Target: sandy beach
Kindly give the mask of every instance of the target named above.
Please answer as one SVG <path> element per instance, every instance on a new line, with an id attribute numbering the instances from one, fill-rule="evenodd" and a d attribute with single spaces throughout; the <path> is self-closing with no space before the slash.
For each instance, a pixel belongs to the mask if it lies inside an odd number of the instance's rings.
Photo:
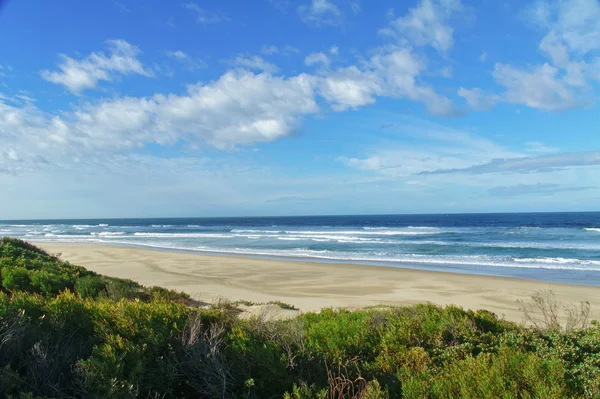
<path id="1" fill-rule="evenodd" d="M 455 304 L 468 309 L 487 309 L 510 320 L 521 321 L 523 317 L 516 300 L 527 299 L 539 289 L 552 289 L 560 301 L 567 303 L 582 301 L 591 302 L 591 318 L 600 319 L 600 287 L 540 282 L 518 279 L 446 273 L 383 267 L 258 259 L 171 252 L 127 247 L 81 244 L 44 243 L 39 245 L 52 254 L 59 254 L 62 259 L 109 276 L 132 279 L 149 286 L 156 285 L 187 292 L 198 300 L 210 302 L 223 298 L 257 302 L 280 301 L 292 304 L 302 311 L 318 310 L 324 307 L 360 307 L 384 304 L 397 305 L 430 302 L 440 305 Z"/>

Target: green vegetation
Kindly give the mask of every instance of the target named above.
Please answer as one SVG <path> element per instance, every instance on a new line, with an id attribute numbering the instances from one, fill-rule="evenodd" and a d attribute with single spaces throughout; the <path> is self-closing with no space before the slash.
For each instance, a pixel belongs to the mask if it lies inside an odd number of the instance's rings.
<path id="1" fill-rule="evenodd" d="M 4 238 L 0 243 L 0 269 L 2 273 L 0 300 L 0 397 L 19 398 L 312 398 L 595 398 L 600 397 L 600 325 L 594 322 L 587 328 L 572 328 L 564 332 L 551 323 L 532 328 L 505 321 L 486 311 L 467 311 L 451 306 L 443 308 L 431 305 L 366 309 L 355 311 L 325 309 L 319 313 L 303 314 L 291 320 L 271 321 L 260 318 L 240 319 L 235 305 L 225 303 L 203 308 L 191 306 L 187 295 L 159 288 L 146 288 L 134 282 L 105 277 L 59 260 L 22 241 Z"/>

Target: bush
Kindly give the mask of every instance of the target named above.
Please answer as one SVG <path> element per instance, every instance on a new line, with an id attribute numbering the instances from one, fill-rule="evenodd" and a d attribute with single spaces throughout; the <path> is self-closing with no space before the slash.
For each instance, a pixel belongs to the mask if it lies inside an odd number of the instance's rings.
<path id="1" fill-rule="evenodd" d="M 28 270 L 22 267 L 16 267 L 12 268 L 8 267 L 4 267 L 2 270 L 2 284 L 5 289 L 11 291 L 17 290 L 20 291 L 27 291 L 31 289 L 31 281 Z"/>
<path id="2" fill-rule="evenodd" d="M 0 261 L 4 290 L 0 292 L 0 397 L 63 398 L 287 398 L 291 399 L 344 398 L 368 399 L 405 398 L 600 398 L 600 324 L 594 322 L 585 328 L 529 328 L 499 319 L 493 313 L 430 305 L 373 308 L 356 311 L 325 309 L 318 313 L 302 314 L 291 320 L 270 320 L 266 317 L 238 318 L 240 310 L 234 304 L 223 301 L 206 308 L 185 306 L 190 296 L 158 287 L 146 288 L 132 281 L 101 276 L 35 250 L 17 240 L 1 240 Z M 560 319 L 549 311 L 550 326 Z M 560 309 L 553 305 L 544 309 Z"/>
<path id="3" fill-rule="evenodd" d="M 75 285 L 75 291 L 80 297 L 85 298 L 96 298 L 102 294 L 106 295 L 106 283 L 103 277 L 95 276 L 85 276 L 78 279 Z"/>
<path id="4" fill-rule="evenodd" d="M 55 274 L 41 270 L 37 270 L 30 272 L 31 286 L 34 290 L 41 292 L 47 295 L 56 295 L 67 288 L 73 288 L 73 282 L 69 276 L 65 274 Z"/>

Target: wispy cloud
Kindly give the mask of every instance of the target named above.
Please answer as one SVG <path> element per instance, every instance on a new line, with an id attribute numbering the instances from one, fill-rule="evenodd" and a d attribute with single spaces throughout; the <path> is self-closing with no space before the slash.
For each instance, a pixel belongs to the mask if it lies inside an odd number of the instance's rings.
<path id="1" fill-rule="evenodd" d="M 317 53 L 312 53 L 305 57 L 305 65 L 309 66 L 318 65 L 322 65 L 326 67 L 330 65 L 330 61 L 329 57 L 325 54 L 321 52 Z"/>
<path id="2" fill-rule="evenodd" d="M 190 56 L 186 53 L 180 50 L 170 50 L 165 52 L 167 56 L 175 59 L 185 65 L 188 69 L 193 70 L 201 69 L 207 67 L 207 65 L 204 61 L 196 59 Z"/>
<path id="3" fill-rule="evenodd" d="M 298 12 L 302 20 L 306 23 L 319 26 L 324 25 L 340 25 L 343 21 L 342 13 L 338 7 L 330 0 L 311 0 L 310 4 L 305 4 L 298 7 Z"/>
<path id="4" fill-rule="evenodd" d="M 383 31 L 385 33 L 397 35 L 399 39 L 406 37 L 414 44 L 418 46 L 423 46 L 428 45 L 440 51 L 445 52 L 452 48 L 454 41 L 453 35 L 454 31 L 448 21 L 453 15 L 463 10 L 463 6 L 460 0 L 420 0 L 417 6 L 410 9 L 407 14 L 398 18 L 391 23 L 391 27 Z"/>
<path id="5" fill-rule="evenodd" d="M 189 3 L 185 3 L 184 6 L 186 9 L 190 10 L 196 14 L 196 22 L 203 25 L 214 24 L 222 22 L 228 22 L 232 20 L 225 14 L 220 12 L 209 11 L 201 7 L 195 3 L 191 2 Z"/>
<path id="6" fill-rule="evenodd" d="M 270 55 L 278 53 L 279 51 L 278 47 L 274 45 L 266 45 L 261 48 L 261 54 L 266 55 Z"/>
<path id="7" fill-rule="evenodd" d="M 564 186 L 557 184 L 543 184 L 539 183 L 530 185 L 524 184 L 509 186 L 494 187 L 488 190 L 488 193 L 493 196 L 503 197 L 527 195 L 542 195 L 546 196 L 562 192 L 583 191 L 587 190 L 598 189 L 598 187 L 584 186 Z"/>
<path id="8" fill-rule="evenodd" d="M 467 103 L 470 107 L 476 110 L 488 110 L 492 108 L 501 98 L 497 95 L 491 95 L 485 94 L 482 90 L 478 88 L 470 89 L 466 89 L 462 87 L 457 92 L 458 96 L 463 97 Z"/>
<path id="9" fill-rule="evenodd" d="M 431 171 L 421 172 L 421 174 L 442 174 L 459 173 L 476 174 L 499 173 L 520 173 L 543 172 L 548 172 L 563 168 L 600 165 L 600 151 L 589 151 L 585 152 L 573 152 L 517 158 L 495 159 L 489 162 L 464 168 L 442 168 Z"/>
<path id="10" fill-rule="evenodd" d="M 279 68 L 275 65 L 265 60 L 261 56 L 239 55 L 232 62 L 234 65 L 254 70 L 262 71 L 273 74 L 278 72 Z"/>
<path id="11" fill-rule="evenodd" d="M 75 94 L 80 94 L 82 91 L 95 88 L 99 81 L 110 81 L 121 75 L 136 74 L 148 77 L 153 76 L 152 72 L 146 69 L 137 57 L 141 53 L 138 48 L 123 40 L 109 40 L 107 43 L 109 47 L 109 53 L 92 53 L 83 59 L 77 60 L 66 55 L 62 55 L 62 61 L 59 65 L 59 71 L 41 70 L 41 76 L 48 81 L 65 86 L 68 90 Z"/>

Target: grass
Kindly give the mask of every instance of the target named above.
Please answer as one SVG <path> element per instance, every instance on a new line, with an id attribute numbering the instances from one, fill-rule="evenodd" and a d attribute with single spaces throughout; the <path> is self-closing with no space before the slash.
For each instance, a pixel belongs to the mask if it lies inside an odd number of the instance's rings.
<path id="1" fill-rule="evenodd" d="M 269 320 L 258 316 L 242 320 L 235 304 L 224 302 L 203 308 L 190 306 L 187 295 L 156 287 L 148 288 L 131 281 L 108 278 L 62 261 L 22 241 L 3 238 L 0 242 L 1 287 L 0 294 L 0 397 L 15 398 L 325 398 L 595 398 L 600 397 L 600 324 L 580 322 L 559 328 L 554 323 L 565 318 L 549 316 L 550 328 L 543 324 L 529 326 L 506 321 L 487 311 L 467 311 L 454 306 L 440 307 L 429 304 L 400 307 L 373 308 L 354 311 L 325 309 L 318 313 L 306 313 L 289 320 Z M 523 306 L 533 305 L 531 314 L 549 314 L 564 308 L 544 292 Z M 575 312 L 572 320 L 582 320 L 581 313 Z"/>

